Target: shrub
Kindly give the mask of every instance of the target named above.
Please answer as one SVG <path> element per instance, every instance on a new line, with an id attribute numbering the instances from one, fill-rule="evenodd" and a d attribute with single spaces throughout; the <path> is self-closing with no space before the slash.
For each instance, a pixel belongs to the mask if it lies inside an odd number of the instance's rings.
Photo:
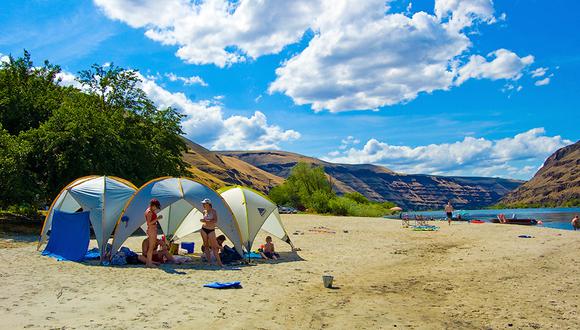
<path id="1" fill-rule="evenodd" d="M 350 199 L 356 202 L 357 203 L 364 204 L 368 204 L 369 202 L 369 201 L 365 196 L 358 192 L 353 192 L 351 193 L 347 193 L 342 196 L 349 199 Z"/>
<path id="2" fill-rule="evenodd" d="M 325 213 L 329 212 L 329 201 L 333 196 L 329 193 L 321 190 L 317 190 L 312 194 L 306 204 L 308 208 L 317 213 Z"/>
<path id="3" fill-rule="evenodd" d="M 344 216 L 352 214 L 351 213 L 351 209 L 356 203 L 351 199 L 344 197 L 334 197 L 328 202 L 329 212 L 334 215 Z"/>

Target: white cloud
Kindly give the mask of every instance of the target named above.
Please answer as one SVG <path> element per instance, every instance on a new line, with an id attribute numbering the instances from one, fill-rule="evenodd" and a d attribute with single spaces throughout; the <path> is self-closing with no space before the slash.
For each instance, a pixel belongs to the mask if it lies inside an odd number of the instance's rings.
<path id="1" fill-rule="evenodd" d="M 285 1 L 251 1 L 243 0 L 236 2 L 221 0 L 196 1 L 180 0 L 159 1 L 155 0 L 132 1 L 114 0 L 94 0 L 95 4 L 100 7 L 108 17 L 122 21 L 135 28 L 146 28 L 145 36 L 166 45 L 178 46 L 177 56 L 189 63 L 198 64 L 214 64 L 221 67 L 234 63 L 245 61 L 246 57 L 255 58 L 263 55 L 278 53 L 287 45 L 298 41 L 320 11 L 320 1 L 305 0 Z"/>
<path id="2" fill-rule="evenodd" d="M 530 163 L 539 164 L 554 151 L 573 142 L 558 136 L 546 136 L 544 128 L 535 128 L 526 132 L 518 134 L 513 137 L 496 140 L 489 140 L 482 138 L 466 137 L 462 140 L 454 143 L 434 144 L 414 147 L 390 145 L 375 139 L 371 139 L 360 149 L 352 148 L 340 152 L 334 151 L 324 159 L 333 162 L 358 164 L 369 163 L 380 164 L 392 169 L 408 173 L 418 173 L 460 175 L 510 175 L 514 177 L 523 177 L 531 173 L 534 167 Z"/>
<path id="3" fill-rule="evenodd" d="M 0 53 L 0 64 L 6 62 L 4 63 L 8 63 L 9 61 L 9 56 L 7 55 L 3 55 L 5 54 Z"/>
<path id="4" fill-rule="evenodd" d="M 348 136 L 348 137 L 342 140 L 341 139 L 341 144 L 339 147 L 339 149 L 343 150 L 349 147 L 360 143 L 361 141 L 352 136 Z"/>
<path id="5" fill-rule="evenodd" d="M 534 70 L 530 73 L 532 77 L 536 78 L 544 76 L 547 73 L 548 69 L 548 68 L 541 67 Z"/>
<path id="6" fill-rule="evenodd" d="M 481 21 L 490 24 L 495 22 L 493 3 L 491 0 L 435 0 L 435 15 L 441 20 L 448 18 L 448 23 L 451 29 L 458 31 L 473 25 L 474 21 Z"/>
<path id="7" fill-rule="evenodd" d="M 176 74 L 172 73 L 168 73 L 164 75 L 172 82 L 179 81 L 183 82 L 184 85 L 193 85 L 198 84 L 202 86 L 207 87 L 208 85 L 201 77 L 197 76 L 185 77 L 177 76 Z"/>
<path id="8" fill-rule="evenodd" d="M 488 54 L 487 58 L 493 58 L 490 62 L 480 55 L 472 55 L 467 63 L 459 69 L 456 85 L 460 85 L 469 79 L 484 79 L 496 80 L 500 79 L 517 80 L 521 78 L 523 70 L 534 62 L 534 57 L 530 55 L 524 57 L 520 57 L 516 54 L 506 49 L 500 49 Z"/>
<path id="9" fill-rule="evenodd" d="M 249 118 L 241 116 L 231 116 L 224 121 L 224 129 L 222 134 L 213 144 L 212 149 L 223 150 L 240 150 L 238 149 L 249 150 L 279 149 L 278 144 L 281 141 L 285 141 L 294 140 L 300 138 L 300 134 L 293 130 L 284 130 L 278 126 L 268 124 L 266 117 L 262 112 L 256 111 L 253 116 Z"/>
<path id="10" fill-rule="evenodd" d="M 277 78 L 269 88 L 270 93 L 281 92 L 291 97 L 297 105 L 311 104 L 312 109 L 319 111 L 326 109 L 332 112 L 373 109 L 411 101 L 421 93 L 429 93 L 439 90 L 447 90 L 471 78 L 504 79 L 515 80 L 521 78 L 521 71 L 533 61 L 533 56 L 519 57 L 509 50 L 501 49 L 490 54 L 496 58 L 489 62 L 481 56 L 473 57 L 464 67 L 461 60 L 471 47 L 471 39 L 462 31 L 476 22 L 494 23 L 492 1 L 469 0 L 465 1 L 436 1 L 436 16 L 419 11 L 410 17 L 400 14 L 385 14 L 384 1 L 365 1 L 361 9 L 343 3 L 325 8 L 325 16 L 320 18 L 315 26 L 317 33 L 303 51 L 287 61 L 276 70 Z M 492 70 L 489 74 L 484 69 Z"/>
<path id="11" fill-rule="evenodd" d="M 57 75 L 57 79 L 61 80 L 59 84 L 62 86 L 72 86 L 78 89 L 82 89 L 82 85 L 76 80 L 76 76 L 72 73 L 66 71 L 62 71 Z"/>
<path id="12" fill-rule="evenodd" d="M 182 120 L 182 127 L 187 137 L 198 142 L 209 145 L 214 149 L 242 149 L 247 150 L 270 149 L 279 149 L 279 143 L 300 138 L 300 134 L 293 130 L 285 130 L 278 126 L 268 124 L 266 116 L 257 110 L 252 117 L 234 116 L 224 118 L 221 101 L 224 97 L 219 95 L 210 100 L 205 100 L 194 102 L 180 92 L 171 92 L 158 85 L 155 81 L 139 76 L 143 80 L 142 88 L 151 99 L 160 107 L 174 107 L 186 117 Z"/>
<path id="13" fill-rule="evenodd" d="M 539 80 L 535 82 L 535 86 L 544 86 L 549 84 L 551 80 L 550 77 L 546 77 L 546 78 Z"/>
<path id="14" fill-rule="evenodd" d="M 161 2 L 153 0 L 128 1 L 114 0 L 93 0 L 108 17 L 122 21 L 133 27 L 145 29 L 146 36 L 165 45 L 178 46 L 177 56 L 190 64 L 214 64 L 220 67 L 270 54 L 278 54 L 285 46 L 298 42 L 307 30 L 314 31 L 314 36 L 303 50 L 285 62 L 276 71 L 277 78 L 269 87 L 269 93 L 279 92 L 291 97 L 297 105 L 309 104 L 316 112 L 325 109 L 332 111 L 367 110 L 411 101 L 420 94 L 449 89 L 469 79 L 519 79 L 521 72 L 534 58 L 530 56 L 520 57 L 503 48 L 491 54 L 496 57 L 489 62 L 482 56 L 474 57 L 463 67 L 466 56 L 471 52 L 473 30 L 479 24 L 491 24 L 496 22 L 492 0 L 434 0 L 434 15 L 419 11 L 409 17 L 402 13 L 389 13 L 389 1 L 381 0 L 358 1 L 354 0 L 237 1 L 217 0 L 196 1 L 190 0 L 170 0 Z M 481 67 L 497 70 L 488 74 Z"/>
<path id="15" fill-rule="evenodd" d="M 300 138 L 300 134 L 293 130 L 285 130 L 276 125 L 268 124 L 266 116 L 257 110 L 252 117 L 234 116 L 224 118 L 221 101 L 224 97 L 220 95 L 216 96 L 210 100 L 193 101 L 180 92 L 171 92 L 157 84 L 155 80 L 144 76 L 140 73 L 136 73 L 141 81 L 140 87 L 153 102 L 160 108 L 173 107 L 185 116 L 182 120 L 182 128 L 187 138 L 217 149 L 242 149 L 247 150 L 270 149 L 279 149 L 279 142 L 295 140 Z M 81 85 L 75 80 L 75 74 L 63 71 L 58 76 L 61 80 L 61 86 L 72 86 L 82 89 Z"/>

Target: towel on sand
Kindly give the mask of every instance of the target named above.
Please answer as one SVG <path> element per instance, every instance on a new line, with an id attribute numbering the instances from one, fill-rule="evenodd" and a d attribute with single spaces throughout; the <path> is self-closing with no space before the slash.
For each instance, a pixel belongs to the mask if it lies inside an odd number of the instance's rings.
<path id="1" fill-rule="evenodd" d="M 242 288 L 241 283 L 242 282 L 237 281 L 235 282 L 214 282 L 206 284 L 204 284 L 204 287 L 219 289 L 236 288 Z"/>

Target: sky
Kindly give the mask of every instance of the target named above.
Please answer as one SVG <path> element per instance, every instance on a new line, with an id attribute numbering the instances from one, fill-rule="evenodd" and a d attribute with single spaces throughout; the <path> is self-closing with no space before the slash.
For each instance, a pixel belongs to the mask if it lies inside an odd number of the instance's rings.
<path id="1" fill-rule="evenodd" d="M 74 76 L 94 63 L 115 65 L 139 71 L 143 89 L 159 107 L 173 106 L 184 115 L 182 127 L 186 137 L 212 150 L 285 150 L 340 163 L 372 163 L 405 173 L 501 177 L 528 180 L 555 150 L 579 140 L 580 44 L 580 2 L 561 0 L 402 0 L 398 1 L 312 0 L 277 1 L 175 0 L 104 0 L 84 1 L 62 0 L 4 0 L 0 14 L 0 57 L 21 56 L 24 49 L 30 51 L 36 64 L 47 60 L 62 67 L 61 84 L 75 84 Z"/>

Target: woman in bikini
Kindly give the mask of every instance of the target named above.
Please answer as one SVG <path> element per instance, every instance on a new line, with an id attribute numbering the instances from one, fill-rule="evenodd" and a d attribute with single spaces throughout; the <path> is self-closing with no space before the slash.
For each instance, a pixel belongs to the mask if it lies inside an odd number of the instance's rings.
<path id="1" fill-rule="evenodd" d="M 146 209 L 145 213 L 145 217 L 147 225 L 147 231 L 148 245 L 146 260 L 146 267 L 154 267 L 155 265 L 153 262 L 153 254 L 156 249 L 157 245 L 157 236 L 158 232 L 157 225 L 158 220 L 162 218 L 162 215 L 156 215 L 161 209 L 160 202 L 156 199 L 151 199 L 150 206 Z"/>
<path id="2" fill-rule="evenodd" d="M 217 264 L 221 267 L 223 266 L 219 255 L 219 250 L 220 248 L 216 238 L 215 230 L 217 225 L 218 220 L 217 213 L 213 208 L 210 200 L 206 198 L 202 202 L 203 209 L 203 213 L 204 217 L 200 221 L 202 222 L 201 235 L 203 240 L 204 252 L 207 260 L 211 262 L 211 256 L 210 247 L 216 259 Z"/>

